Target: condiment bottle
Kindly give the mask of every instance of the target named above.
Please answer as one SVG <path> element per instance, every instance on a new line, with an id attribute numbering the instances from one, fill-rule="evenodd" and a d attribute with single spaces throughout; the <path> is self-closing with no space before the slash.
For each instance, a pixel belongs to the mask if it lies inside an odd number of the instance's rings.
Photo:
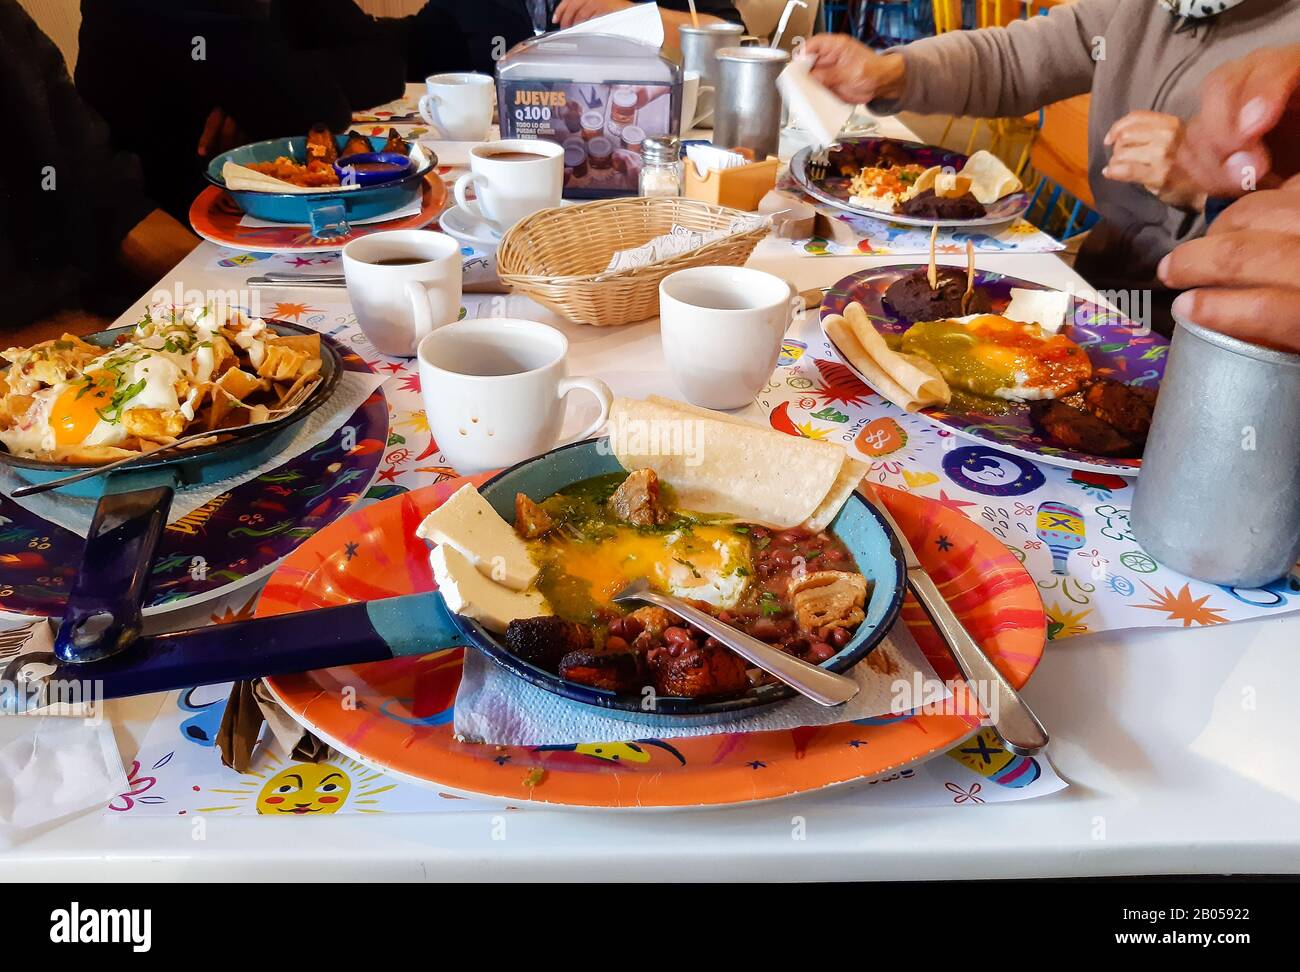
<path id="1" fill-rule="evenodd" d="M 676 197 L 681 195 L 683 190 L 684 166 L 682 161 L 680 140 L 672 136 L 655 136 L 644 138 L 641 145 L 642 166 L 639 179 L 639 192 L 642 197 L 662 196 Z"/>

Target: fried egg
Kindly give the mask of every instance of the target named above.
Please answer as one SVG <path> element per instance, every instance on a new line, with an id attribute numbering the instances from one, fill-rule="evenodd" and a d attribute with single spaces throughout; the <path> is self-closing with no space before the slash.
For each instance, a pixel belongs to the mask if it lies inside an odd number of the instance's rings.
<path id="1" fill-rule="evenodd" d="M 1036 324 L 1028 324 L 989 314 L 961 320 L 918 322 L 901 336 L 899 350 L 918 355 L 934 363 L 951 386 L 982 396 L 1022 402 L 1057 398 L 1076 390 L 1093 372 L 1085 350 L 1063 335 L 1049 333 Z"/>
<path id="2" fill-rule="evenodd" d="M 610 606 L 612 597 L 634 579 L 645 578 L 657 590 L 685 599 L 705 602 L 719 608 L 735 607 L 750 582 L 751 570 L 748 538 L 725 526 L 696 525 L 664 534 L 643 532 L 631 527 L 618 526 L 612 535 L 596 542 L 561 539 L 546 541 L 542 548 L 543 560 L 555 563 L 564 574 L 585 586 L 591 602 L 600 607 Z"/>

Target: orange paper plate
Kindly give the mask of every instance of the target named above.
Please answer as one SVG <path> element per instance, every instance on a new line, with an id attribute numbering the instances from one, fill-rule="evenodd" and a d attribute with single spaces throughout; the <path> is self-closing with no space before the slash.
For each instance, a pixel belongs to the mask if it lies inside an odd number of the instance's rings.
<path id="1" fill-rule="evenodd" d="M 547 747 L 509 747 L 462 743 L 452 737 L 452 716 L 464 649 L 451 649 L 423 656 L 266 679 L 273 692 L 293 716 L 337 750 L 398 777 L 453 793 L 573 807 L 672 808 L 731 805 L 776 798 L 873 777 L 939 755 L 977 732 L 977 716 L 941 714 L 878 717 L 829 726 L 661 740 L 654 738 Z M 1047 622 L 1035 584 L 1018 560 L 992 535 L 943 504 L 882 487 L 878 491 L 960 619 L 1015 687 L 1023 686 L 1042 657 Z M 389 499 L 343 517 L 301 545 L 273 574 L 257 608 L 260 617 L 433 589 L 427 545 L 414 535 L 416 525 L 465 481 L 455 479 Z M 958 674 L 938 635 L 909 594 L 901 615 L 939 676 L 954 680 Z M 954 692 L 955 712 L 977 711 L 963 686 Z"/>

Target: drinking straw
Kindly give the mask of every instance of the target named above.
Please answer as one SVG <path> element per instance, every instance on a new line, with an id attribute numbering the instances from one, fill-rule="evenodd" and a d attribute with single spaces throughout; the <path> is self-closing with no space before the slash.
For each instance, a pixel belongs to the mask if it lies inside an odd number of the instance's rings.
<path id="1" fill-rule="evenodd" d="M 936 247 L 937 235 L 939 227 L 936 223 L 932 228 L 930 240 L 929 255 L 928 278 L 931 290 L 938 290 L 938 285 L 936 259 Z"/>
<path id="2" fill-rule="evenodd" d="M 689 8 L 693 26 L 698 29 L 700 26 L 697 9 L 696 8 L 695 0 L 688 0 Z"/>

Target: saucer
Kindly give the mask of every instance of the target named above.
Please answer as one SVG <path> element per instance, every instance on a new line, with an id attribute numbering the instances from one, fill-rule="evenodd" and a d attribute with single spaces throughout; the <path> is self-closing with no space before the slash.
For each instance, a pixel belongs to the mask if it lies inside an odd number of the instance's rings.
<path id="1" fill-rule="evenodd" d="M 442 231 L 451 236 L 463 245 L 467 245 L 483 250 L 495 250 L 500 244 L 502 234 L 488 223 L 479 210 L 477 202 L 471 200 L 466 208 L 453 204 L 440 215 L 439 220 Z"/>

